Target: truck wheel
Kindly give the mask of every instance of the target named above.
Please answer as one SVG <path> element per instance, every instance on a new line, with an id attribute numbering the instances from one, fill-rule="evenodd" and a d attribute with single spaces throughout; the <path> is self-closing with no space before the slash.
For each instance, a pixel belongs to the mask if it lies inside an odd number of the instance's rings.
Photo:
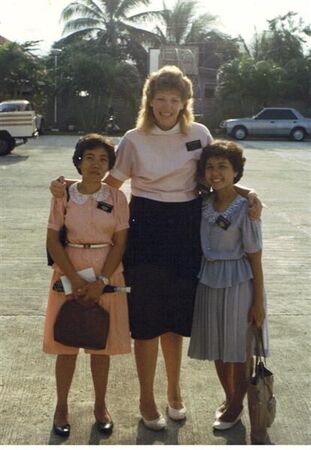
<path id="1" fill-rule="evenodd" d="M 8 154 L 13 150 L 14 146 L 10 140 L 4 138 L 0 138 L 0 156 L 3 156 Z"/>
<path id="2" fill-rule="evenodd" d="M 246 128 L 243 126 L 236 126 L 232 131 L 232 135 L 235 139 L 240 140 L 244 140 L 247 136 L 248 133 Z"/>

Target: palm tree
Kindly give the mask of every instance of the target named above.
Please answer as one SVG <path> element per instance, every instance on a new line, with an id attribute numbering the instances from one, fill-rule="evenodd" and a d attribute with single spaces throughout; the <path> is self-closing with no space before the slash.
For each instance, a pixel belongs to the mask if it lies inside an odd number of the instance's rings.
<path id="1" fill-rule="evenodd" d="M 209 31 L 211 31 L 211 27 L 216 21 L 217 17 L 207 13 L 196 16 L 196 10 L 198 6 L 198 0 L 177 0 L 172 9 L 167 8 L 164 0 L 163 1 L 163 10 L 159 12 L 165 27 L 164 30 L 159 27 L 156 28 L 156 32 L 160 37 L 162 44 L 185 45 L 187 44 L 201 42 Z"/>
<path id="2" fill-rule="evenodd" d="M 144 43 L 154 43 L 159 39 L 155 34 L 145 29 L 136 26 L 137 22 L 142 22 L 150 20 L 158 14 L 153 11 L 146 12 L 130 15 L 132 9 L 149 5 L 150 0 L 78 0 L 70 3 L 63 11 L 60 19 L 65 22 L 63 33 L 69 36 L 94 37 L 100 40 L 105 47 L 105 51 L 118 58 L 122 59 L 122 55 L 126 58 L 131 49 L 138 47 L 141 50 Z"/>

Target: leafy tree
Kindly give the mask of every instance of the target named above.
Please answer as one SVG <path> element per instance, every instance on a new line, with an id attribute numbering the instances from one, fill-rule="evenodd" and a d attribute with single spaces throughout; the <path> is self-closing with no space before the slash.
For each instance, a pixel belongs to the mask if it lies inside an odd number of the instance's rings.
<path id="1" fill-rule="evenodd" d="M 233 38 L 230 36 L 215 30 L 214 30 L 207 33 L 206 34 L 203 41 L 201 41 L 201 56 L 200 65 L 210 68 L 219 68 L 223 64 L 234 59 L 235 58 L 239 57 L 240 53 L 239 47 L 240 43 L 238 38 Z"/>
<path id="2" fill-rule="evenodd" d="M 31 53 L 31 51 L 38 41 L 28 41 L 23 44 L 18 44 L 14 42 L 9 42 L 0 46 L 0 96 L 1 100 L 9 99 L 24 98 L 32 100 L 36 107 L 40 107 L 44 100 L 44 88 L 45 68 L 42 60 Z"/>
<path id="3" fill-rule="evenodd" d="M 58 97 L 61 105 L 60 112 L 60 121 L 65 124 L 73 123 L 81 129 L 99 131 L 104 129 L 109 109 L 116 106 L 122 98 L 122 107 L 117 109 L 128 113 L 132 111 L 132 117 L 137 106 L 136 102 L 139 97 L 140 79 L 138 72 L 134 65 L 118 60 L 112 56 L 103 52 L 98 46 L 98 41 L 91 39 L 87 41 L 75 42 L 64 45 L 58 63 Z M 49 57 L 49 65 L 52 70 L 53 58 Z"/>
<path id="4" fill-rule="evenodd" d="M 243 55 L 223 65 L 220 69 L 218 75 L 219 82 L 217 91 L 218 107 L 224 116 L 228 116 L 244 114 L 251 114 L 264 106 L 292 104 L 301 106 L 306 114 L 310 112 L 311 84 L 311 60 L 310 55 L 306 54 L 306 45 L 311 34 L 310 29 L 302 20 L 298 18 L 296 13 L 290 12 L 283 16 L 279 16 L 267 22 L 269 29 L 260 34 L 255 34 L 253 45 L 248 48 L 242 40 L 245 51 Z"/>

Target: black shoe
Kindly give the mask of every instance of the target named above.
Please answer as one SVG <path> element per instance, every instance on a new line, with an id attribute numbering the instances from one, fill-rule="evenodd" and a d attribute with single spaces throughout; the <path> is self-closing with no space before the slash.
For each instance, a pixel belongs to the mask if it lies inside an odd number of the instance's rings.
<path id="1" fill-rule="evenodd" d="M 109 434 L 112 433 L 114 424 L 112 420 L 109 420 L 104 422 L 98 421 L 96 421 L 97 430 L 101 433 L 105 434 Z"/>
<path id="2" fill-rule="evenodd" d="M 69 437 L 70 433 L 70 424 L 65 424 L 67 425 L 60 426 L 53 424 L 53 430 L 56 435 L 64 437 Z"/>

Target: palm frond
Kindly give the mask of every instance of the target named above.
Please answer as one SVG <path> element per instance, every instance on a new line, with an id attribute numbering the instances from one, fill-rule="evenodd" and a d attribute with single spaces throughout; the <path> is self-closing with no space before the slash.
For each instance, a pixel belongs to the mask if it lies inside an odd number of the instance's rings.
<path id="1" fill-rule="evenodd" d="M 73 2 L 68 5 L 64 9 L 61 14 L 61 21 L 65 22 L 72 19 L 73 17 L 78 16 L 97 18 L 99 19 L 103 17 L 103 12 L 97 5 L 93 0 L 82 0 Z"/>
<path id="2" fill-rule="evenodd" d="M 119 3 L 118 8 L 116 14 L 120 17 L 121 17 L 125 18 L 130 10 L 144 6 L 148 6 L 150 4 L 150 0 L 120 0 Z"/>
<path id="3" fill-rule="evenodd" d="M 90 30 L 94 30 L 98 29 L 99 30 L 104 28 L 102 23 L 101 21 L 97 19 L 87 18 L 78 18 L 67 22 L 64 27 L 62 35 L 63 34 L 70 33 L 78 31 L 86 30 L 88 33 Z"/>
<path id="4" fill-rule="evenodd" d="M 161 10 L 157 10 L 155 11 L 151 11 L 140 13 L 130 16 L 127 17 L 126 20 L 132 22 L 149 22 L 153 20 L 154 19 L 161 19 L 162 17 L 163 11 Z"/>
<path id="5" fill-rule="evenodd" d="M 158 35 L 160 39 L 160 43 L 162 44 L 166 44 L 167 43 L 167 39 L 165 34 L 161 29 L 159 26 L 156 26 L 155 30 L 155 34 L 157 34 Z"/>
<path id="6" fill-rule="evenodd" d="M 191 27 L 185 39 L 185 43 L 192 43 L 202 41 L 203 37 L 207 35 L 207 33 L 213 30 L 213 25 L 215 25 L 216 16 L 214 16 L 207 14 L 203 14 L 205 15 L 200 16 L 193 21 L 191 25 Z"/>
<path id="7" fill-rule="evenodd" d="M 123 28 L 128 34 L 130 36 L 136 40 L 141 43 L 145 43 L 160 44 L 160 40 L 158 35 L 156 33 L 140 28 L 135 27 L 131 25 L 124 23 L 122 25 Z"/>

